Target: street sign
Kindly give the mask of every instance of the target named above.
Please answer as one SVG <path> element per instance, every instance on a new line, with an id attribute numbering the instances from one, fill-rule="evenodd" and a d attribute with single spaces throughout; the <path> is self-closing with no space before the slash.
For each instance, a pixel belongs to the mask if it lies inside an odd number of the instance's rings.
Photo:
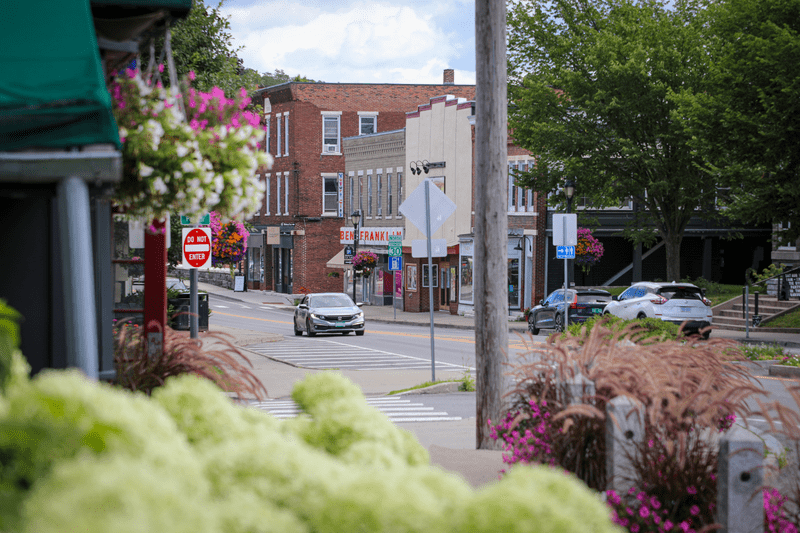
<path id="1" fill-rule="evenodd" d="M 427 239 L 414 239 L 412 242 L 412 258 L 428 258 L 427 245 Z M 445 239 L 431 239 L 431 257 L 447 257 L 447 243 Z"/>
<path id="2" fill-rule="evenodd" d="M 553 214 L 553 244 L 557 246 L 575 246 L 578 244 L 577 233 L 577 214 Z"/>
<path id="3" fill-rule="evenodd" d="M 456 210 L 454 202 L 443 193 L 440 188 L 433 184 L 429 179 L 425 179 L 409 196 L 399 207 L 398 211 L 414 224 L 425 237 L 431 237 Z M 426 185 L 429 190 L 430 235 L 426 232 L 427 221 L 425 191 Z"/>
<path id="4" fill-rule="evenodd" d="M 575 259 L 575 246 L 557 246 L 557 254 L 556 259 Z"/>
<path id="5" fill-rule="evenodd" d="M 352 264 L 353 254 L 354 256 L 354 251 L 353 247 L 348 245 L 344 249 L 344 260 L 345 264 Z"/>
<path id="6" fill-rule="evenodd" d="M 197 225 L 210 225 L 210 215 L 208 213 L 199 218 Z M 196 225 L 191 218 L 187 216 L 181 215 L 181 224 L 185 226 Z"/>
<path id="7" fill-rule="evenodd" d="M 211 265 L 211 257 L 212 253 L 211 240 L 211 228 L 185 228 L 181 231 L 183 235 L 182 242 L 183 268 L 190 268 L 208 269 Z"/>
<path id="8" fill-rule="evenodd" d="M 401 236 L 397 235 L 390 235 L 388 238 L 388 253 L 389 257 L 402 257 L 403 253 L 402 250 L 402 240 Z"/>
<path id="9" fill-rule="evenodd" d="M 400 256 L 390 256 L 389 259 L 389 271 L 402 271 L 403 267 L 403 258 Z"/>

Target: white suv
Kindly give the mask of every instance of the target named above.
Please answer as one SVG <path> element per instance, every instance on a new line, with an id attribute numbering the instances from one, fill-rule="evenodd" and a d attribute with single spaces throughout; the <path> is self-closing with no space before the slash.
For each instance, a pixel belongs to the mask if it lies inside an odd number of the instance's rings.
<path id="1" fill-rule="evenodd" d="M 671 322 L 680 325 L 685 323 L 684 331 L 688 333 L 693 332 L 700 333 L 702 329 L 711 327 L 713 313 L 711 307 L 711 302 L 705 298 L 702 290 L 695 285 L 686 283 L 646 282 L 639 282 L 634 284 L 618 296 L 613 296 L 613 301 L 607 304 L 604 310 L 604 314 L 611 314 L 624 319 L 632 319 L 649 317 Z M 710 333 L 710 328 L 701 333 L 707 339 Z"/>

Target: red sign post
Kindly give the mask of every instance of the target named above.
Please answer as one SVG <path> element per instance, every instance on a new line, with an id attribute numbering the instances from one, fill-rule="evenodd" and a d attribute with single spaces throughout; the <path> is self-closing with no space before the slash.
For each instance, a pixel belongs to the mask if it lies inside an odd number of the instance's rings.
<path id="1" fill-rule="evenodd" d="M 211 241 L 210 228 L 185 228 L 183 231 L 182 248 L 183 252 L 183 262 L 185 267 L 206 269 L 210 266 L 212 250 Z"/>

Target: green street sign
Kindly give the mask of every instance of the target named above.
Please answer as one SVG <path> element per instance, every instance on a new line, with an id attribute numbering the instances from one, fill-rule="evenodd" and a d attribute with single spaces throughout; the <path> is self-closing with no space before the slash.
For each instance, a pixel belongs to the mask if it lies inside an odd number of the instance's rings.
<path id="1" fill-rule="evenodd" d="M 402 246 L 389 246 L 388 249 L 388 253 L 389 257 L 402 257 Z"/>
<path id="2" fill-rule="evenodd" d="M 208 213 L 201 217 L 197 225 L 210 225 L 210 214 Z M 196 224 L 187 216 L 181 215 L 181 224 L 187 226 Z"/>

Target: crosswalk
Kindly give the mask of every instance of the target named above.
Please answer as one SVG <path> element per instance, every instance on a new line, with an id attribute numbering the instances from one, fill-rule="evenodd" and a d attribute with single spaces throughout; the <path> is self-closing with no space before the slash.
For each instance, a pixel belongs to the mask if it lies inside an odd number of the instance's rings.
<path id="1" fill-rule="evenodd" d="M 404 355 L 362 346 L 353 345 L 343 342 L 316 338 L 299 337 L 287 339 L 281 342 L 274 342 L 248 346 L 247 349 L 279 361 L 306 368 L 321 369 L 377 370 L 395 370 L 430 369 L 431 365 L 430 359 Z M 465 366 L 436 361 L 436 370 L 470 370 Z"/>
<path id="2" fill-rule="evenodd" d="M 381 397 L 367 398 L 367 403 L 383 413 L 394 423 L 413 422 L 437 422 L 462 420 L 460 416 L 450 416 L 447 412 L 437 411 L 433 408 L 400 396 Z M 250 401 L 250 406 L 270 413 L 277 418 L 284 419 L 296 417 L 301 412 L 297 405 L 291 400 L 267 400 L 263 401 Z"/>

